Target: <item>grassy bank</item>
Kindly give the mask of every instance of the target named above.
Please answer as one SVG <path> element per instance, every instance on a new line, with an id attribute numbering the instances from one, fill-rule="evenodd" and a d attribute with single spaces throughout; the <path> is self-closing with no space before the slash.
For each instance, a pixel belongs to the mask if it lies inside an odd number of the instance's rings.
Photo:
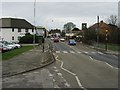
<path id="1" fill-rule="evenodd" d="M 116 51 L 120 51 L 120 45 L 112 44 L 107 44 L 107 49 L 109 50 Z M 105 44 L 99 44 L 99 48 L 105 49 Z"/>
<path id="2" fill-rule="evenodd" d="M 29 51 L 27 50 L 33 49 L 33 46 L 24 46 L 18 49 L 16 49 L 6 52 L 2 54 L 2 60 L 7 60 L 13 57 L 23 53 L 24 52 Z"/>

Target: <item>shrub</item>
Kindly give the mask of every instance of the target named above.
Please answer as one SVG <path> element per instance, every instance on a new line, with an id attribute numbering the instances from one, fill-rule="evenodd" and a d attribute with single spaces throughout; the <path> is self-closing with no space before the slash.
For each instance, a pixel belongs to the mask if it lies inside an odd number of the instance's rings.
<path id="1" fill-rule="evenodd" d="M 35 42 L 36 43 L 38 43 L 42 41 L 42 37 L 41 39 L 40 37 L 35 35 L 36 36 L 30 35 L 32 34 L 26 34 L 25 36 L 21 37 L 19 42 L 22 43 L 28 44 L 32 44 L 34 39 L 35 36 Z"/>

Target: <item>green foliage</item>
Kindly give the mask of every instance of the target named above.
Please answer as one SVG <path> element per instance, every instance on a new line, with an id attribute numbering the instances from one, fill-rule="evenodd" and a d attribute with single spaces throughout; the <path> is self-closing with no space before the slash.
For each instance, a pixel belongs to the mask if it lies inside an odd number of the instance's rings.
<path id="1" fill-rule="evenodd" d="M 120 44 L 119 40 L 120 42 L 120 29 L 118 28 L 114 25 L 109 25 L 111 26 L 111 30 L 108 32 L 111 33 L 107 35 L 107 40 L 108 38 L 107 43 L 116 44 Z M 84 35 L 83 42 L 88 44 L 92 44 L 93 42 L 97 42 L 97 32 L 93 29 L 88 29 L 84 30 Z M 98 34 L 99 38 L 99 43 L 106 43 L 106 35 L 104 34 L 105 35 L 101 34 Z"/>
<path id="2" fill-rule="evenodd" d="M 73 23 L 71 22 L 67 22 L 69 23 L 64 24 L 64 30 L 69 31 L 72 29 L 76 27 L 77 26 Z"/>
<path id="3" fill-rule="evenodd" d="M 96 34 L 95 30 L 91 29 L 86 29 L 84 32 L 84 36 L 83 41 L 84 43 L 91 44 L 96 41 L 97 34 Z"/>
<path id="4" fill-rule="evenodd" d="M 62 37 L 65 37 L 65 31 L 62 31 L 61 34 Z"/>
<path id="5" fill-rule="evenodd" d="M 34 37 L 35 39 L 35 43 L 39 43 L 42 39 L 41 37 L 34 35 L 36 36 L 29 34 L 24 35 L 26 36 L 21 37 L 19 42 L 22 43 L 29 44 L 33 43 Z"/>

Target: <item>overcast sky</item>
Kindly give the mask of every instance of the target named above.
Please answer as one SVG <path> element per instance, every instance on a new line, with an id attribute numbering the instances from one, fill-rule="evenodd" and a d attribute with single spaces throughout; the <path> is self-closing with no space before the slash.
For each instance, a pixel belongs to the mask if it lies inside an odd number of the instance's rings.
<path id="1" fill-rule="evenodd" d="M 36 4 L 35 11 L 36 9 L 35 16 L 35 25 L 38 25 L 47 27 L 48 29 L 53 28 L 58 28 L 63 29 L 63 25 L 68 22 L 73 22 L 77 27 L 81 29 L 81 24 L 84 23 L 88 23 L 88 27 L 89 26 L 97 22 L 97 18 L 98 14 L 100 16 L 100 20 L 102 20 L 106 21 L 106 20 L 109 16 L 113 14 L 114 15 L 118 15 L 118 0 L 115 0 L 115 2 L 109 2 L 105 1 L 107 2 L 42 2 L 37 1 Z M 10 1 L 12 2 L 2 2 L 2 13 L 0 10 L 0 12 L 3 15 L 0 15 L 0 17 L 6 16 L 19 17 L 23 18 L 29 21 L 30 23 L 34 24 L 34 3 L 32 2 L 33 0 L 31 2 L 29 2 L 26 0 L 26 2 L 15 2 L 15 0 Z M 101 1 L 103 0 L 98 0 Z"/>

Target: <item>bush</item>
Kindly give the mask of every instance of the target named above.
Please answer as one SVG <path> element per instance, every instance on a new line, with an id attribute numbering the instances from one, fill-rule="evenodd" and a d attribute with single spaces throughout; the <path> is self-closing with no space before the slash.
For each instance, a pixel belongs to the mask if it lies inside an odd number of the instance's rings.
<path id="1" fill-rule="evenodd" d="M 36 36 L 30 35 L 32 34 L 26 34 L 25 36 L 21 37 L 19 42 L 21 43 L 28 44 L 32 44 L 34 39 L 34 37 L 35 37 L 35 43 L 39 43 L 42 42 L 42 38 L 38 36 L 34 35 Z"/>

